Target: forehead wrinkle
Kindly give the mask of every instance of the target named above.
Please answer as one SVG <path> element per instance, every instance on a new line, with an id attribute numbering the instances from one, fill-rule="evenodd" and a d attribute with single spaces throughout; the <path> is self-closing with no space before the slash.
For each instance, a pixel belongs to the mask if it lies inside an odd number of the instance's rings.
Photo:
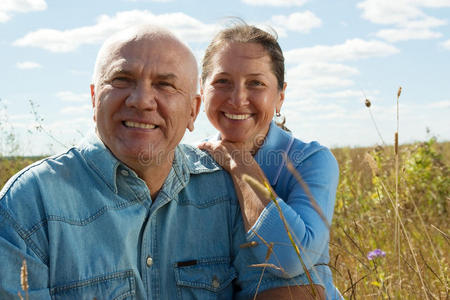
<path id="1" fill-rule="evenodd" d="M 120 59 L 113 60 L 110 63 L 106 62 L 104 64 L 104 72 L 103 76 L 109 76 L 110 74 L 123 73 L 131 73 L 131 68 L 127 67 L 130 65 L 125 58 L 118 58 Z"/>

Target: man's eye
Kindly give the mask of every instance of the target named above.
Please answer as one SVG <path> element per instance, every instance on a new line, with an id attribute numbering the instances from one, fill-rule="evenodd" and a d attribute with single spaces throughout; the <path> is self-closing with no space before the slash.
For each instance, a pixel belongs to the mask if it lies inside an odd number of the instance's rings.
<path id="1" fill-rule="evenodd" d="M 156 84 L 158 88 L 165 90 L 171 91 L 176 90 L 176 88 L 174 84 L 170 82 L 164 81 L 158 81 L 160 82 L 156 82 L 158 83 Z"/>
<path id="2" fill-rule="evenodd" d="M 116 77 L 111 81 L 111 85 L 116 88 L 126 88 L 132 85 L 132 81 L 130 78 L 126 77 Z"/>
<path id="3" fill-rule="evenodd" d="M 160 81 L 158 84 L 162 86 L 166 86 L 173 87 L 173 84 L 170 83 L 165 81 Z"/>
<path id="4" fill-rule="evenodd" d="M 224 78 L 221 78 L 217 79 L 213 81 L 213 85 L 217 85 L 220 86 L 230 84 L 230 81 L 228 79 Z"/>

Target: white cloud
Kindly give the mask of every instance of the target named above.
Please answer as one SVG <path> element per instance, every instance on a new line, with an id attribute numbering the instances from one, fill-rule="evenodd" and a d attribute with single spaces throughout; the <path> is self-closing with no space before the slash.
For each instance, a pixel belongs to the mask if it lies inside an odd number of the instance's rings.
<path id="1" fill-rule="evenodd" d="M 323 113 L 332 112 L 341 114 L 345 113 L 345 108 L 335 103 L 324 103 L 320 101 L 314 100 L 303 100 L 297 101 L 285 102 L 284 108 L 292 108 L 295 112 L 300 114 L 304 113 L 315 112 L 319 112 Z M 319 116 L 319 113 L 314 116 Z"/>
<path id="2" fill-rule="evenodd" d="M 381 30 L 376 33 L 376 36 L 381 38 L 389 42 L 394 42 L 410 40 L 412 39 L 417 40 L 422 40 L 427 39 L 438 38 L 442 36 L 442 33 L 432 31 L 427 29 L 419 29 L 401 28 L 399 29 L 387 29 Z"/>
<path id="3" fill-rule="evenodd" d="M 25 13 L 33 11 L 41 11 L 46 9 L 47 7 L 45 0 L 2 0 L 2 4 L 0 6 L 0 23 L 6 22 L 10 20 L 13 14 L 17 12 L 20 13 Z"/>
<path id="4" fill-rule="evenodd" d="M 322 22 L 320 18 L 318 18 L 315 14 L 310 11 L 306 11 L 302 12 L 296 12 L 289 15 L 288 16 L 280 15 L 273 16 L 271 19 L 272 23 L 277 27 L 278 27 L 292 31 L 304 33 L 309 33 L 311 29 L 321 26 Z"/>
<path id="5" fill-rule="evenodd" d="M 443 44 L 441 44 L 445 49 L 450 50 L 450 39 L 448 40 L 447 40 L 441 43 Z"/>
<path id="6" fill-rule="evenodd" d="M 209 41 L 217 29 L 216 25 L 209 24 L 205 24 L 183 13 L 172 13 L 156 15 L 146 10 L 132 10 L 130 11 L 119 12 L 113 16 L 103 15 L 99 16 L 95 25 L 76 28 L 67 30 L 45 29 L 41 29 L 27 34 L 13 43 L 16 46 L 31 46 L 45 49 L 54 52 L 68 52 L 73 51 L 83 44 L 95 44 L 100 43 L 109 36 L 123 29 L 134 25 L 145 24 L 151 20 L 152 24 L 163 26 L 171 30 L 185 41 L 192 42 L 200 42 Z"/>
<path id="7" fill-rule="evenodd" d="M 322 62 L 309 62 L 307 63 L 303 63 L 287 70 L 287 79 L 288 87 L 286 93 L 286 97 L 294 101 L 303 101 L 301 106 L 306 105 L 304 101 L 308 101 L 315 103 L 320 99 L 332 99 L 333 93 L 338 96 L 340 91 L 340 93 L 344 93 L 344 89 L 355 84 L 351 77 L 360 73 L 358 70 L 352 67 L 340 64 L 334 64 Z M 360 97 L 362 97 L 360 91 L 359 93 Z M 329 98 L 328 94 L 332 94 Z M 344 97 L 344 95 L 339 96 Z"/>
<path id="8" fill-rule="evenodd" d="M 444 101 L 440 101 L 431 103 L 428 105 L 427 106 L 435 108 L 450 108 L 450 100 L 442 100 Z"/>
<path id="9" fill-rule="evenodd" d="M 92 109 L 91 105 L 83 105 L 81 106 L 71 106 L 65 107 L 59 111 L 63 114 L 68 114 L 72 115 L 77 114 L 85 114 L 91 111 L 92 111 Z"/>
<path id="10" fill-rule="evenodd" d="M 301 6 L 305 4 L 308 0 L 241 0 L 245 3 L 250 5 L 259 6 L 277 6 L 281 7 L 296 6 Z"/>
<path id="11" fill-rule="evenodd" d="M 289 77 L 288 84 L 292 88 L 285 93 L 291 97 L 299 99 L 307 97 L 311 98 L 315 97 L 314 92 L 318 90 L 329 90 L 337 88 L 343 88 L 348 87 L 353 85 L 354 83 L 351 79 L 336 77 L 338 76 L 317 76 L 319 77 L 298 79 L 298 78 Z"/>
<path id="12" fill-rule="evenodd" d="M 319 45 L 307 48 L 302 48 L 290 50 L 285 52 L 286 63 L 298 63 L 316 61 L 351 61 L 373 57 L 382 57 L 392 55 L 398 53 L 399 49 L 389 44 L 379 41 L 371 40 L 373 41 L 367 41 L 359 39 L 352 39 L 345 42 L 346 43 L 330 46 Z"/>
<path id="13" fill-rule="evenodd" d="M 38 63 L 29 61 L 25 61 L 23 62 L 18 62 L 16 65 L 17 68 L 22 69 L 34 69 L 43 67 Z"/>
<path id="14" fill-rule="evenodd" d="M 175 0 L 123 0 L 126 2 L 142 2 L 147 3 L 151 2 L 166 3 L 172 2 Z"/>
<path id="15" fill-rule="evenodd" d="M 392 25 L 396 28 L 390 29 L 384 29 L 376 33 L 377 36 L 392 42 L 416 39 L 429 39 L 441 37 L 443 34 L 430 29 L 448 24 L 446 20 L 428 16 L 423 9 L 426 8 L 435 8 L 450 7 L 450 0 L 398 0 L 394 1 L 390 0 L 367 0 L 357 4 L 362 11 L 362 17 L 374 23 L 384 25 Z"/>
<path id="16" fill-rule="evenodd" d="M 90 99 L 91 98 L 89 93 L 76 93 L 69 91 L 61 91 L 56 94 L 56 95 L 58 98 L 65 102 L 80 102 L 89 103 Z"/>
<path id="17" fill-rule="evenodd" d="M 336 75 L 344 77 L 357 74 L 360 72 L 355 68 L 341 64 L 336 64 L 321 62 L 308 63 L 304 63 L 300 64 L 295 67 L 288 70 L 288 75 L 297 78 L 309 78 L 314 76 L 323 75 Z"/>
<path id="18" fill-rule="evenodd" d="M 9 119 L 12 121 L 30 121 L 34 120 L 34 116 L 32 114 L 28 113 L 26 114 L 15 114 L 9 115 Z"/>
<path id="19" fill-rule="evenodd" d="M 399 24 L 404 23 L 410 20 L 415 18 L 422 17 L 424 14 L 416 5 L 412 4 L 412 1 L 399 0 L 395 1 L 389 0 L 367 0 L 357 4 L 357 7 L 363 10 L 362 17 L 374 23 L 379 24 Z"/>

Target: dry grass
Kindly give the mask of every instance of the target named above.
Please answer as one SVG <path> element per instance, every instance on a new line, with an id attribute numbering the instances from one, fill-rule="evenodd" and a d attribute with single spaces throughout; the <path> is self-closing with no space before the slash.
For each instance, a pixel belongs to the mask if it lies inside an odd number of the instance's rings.
<path id="1" fill-rule="evenodd" d="M 335 284 L 347 299 L 449 299 L 449 258 L 450 240 L 448 216 L 450 198 L 450 178 L 449 173 L 450 151 L 450 142 L 438 143 L 432 138 L 428 142 L 399 146 L 398 209 L 400 225 L 398 250 L 395 245 L 395 210 L 393 205 L 395 197 L 395 147 L 349 148 L 332 149 L 340 165 L 340 183 L 337 194 L 334 220 L 331 229 L 330 254 L 330 266 L 334 274 Z M 0 158 L 0 187 L 4 184 L 7 178 L 25 166 L 38 158 L 17 158 Z M 369 260 L 366 255 L 374 249 L 380 249 L 386 252 L 386 256 Z"/>
<path id="2" fill-rule="evenodd" d="M 449 236 L 448 215 L 450 191 L 449 161 L 450 143 L 437 144 L 433 138 L 429 142 L 400 146 L 398 153 L 398 177 L 395 176 L 395 147 L 347 149 L 334 149 L 333 151 L 339 162 L 341 179 L 337 194 L 335 214 L 330 244 L 331 266 L 334 272 L 335 283 L 347 299 L 449 299 Z M 369 260 L 366 254 L 375 249 L 381 249 L 386 252 L 386 256 Z M 396 193 L 398 204 L 398 218 L 395 207 Z M 397 220 L 399 225 L 398 233 L 396 233 Z M 368 152 L 372 159 L 366 159 Z"/>

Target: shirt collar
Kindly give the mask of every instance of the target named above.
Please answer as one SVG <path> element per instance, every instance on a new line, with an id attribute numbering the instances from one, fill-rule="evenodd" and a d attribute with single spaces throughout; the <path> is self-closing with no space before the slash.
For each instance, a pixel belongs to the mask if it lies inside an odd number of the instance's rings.
<path id="1" fill-rule="evenodd" d="M 289 153 L 290 150 L 294 141 L 294 137 L 289 133 L 280 128 L 272 121 L 270 125 L 268 133 L 262 146 L 257 152 L 254 158 L 268 179 L 271 185 L 275 185 L 277 182 L 284 164 L 284 155 Z"/>
<path id="2" fill-rule="evenodd" d="M 170 186 L 174 184 L 186 186 L 189 181 L 190 174 L 197 174 L 217 171 L 221 168 L 212 158 L 209 154 L 197 148 L 187 145 L 180 144 L 176 147 L 174 160 L 171 171 L 162 188 L 167 191 L 173 190 Z M 137 174 L 131 169 L 115 157 L 111 152 L 104 144 L 95 132 L 91 132 L 78 146 L 87 163 L 104 181 L 114 193 L 118 193 L 117 184 L 117 174 L 119 167 L 125 169 L 138 178 Z"/>
<path id="3" fill-rule="evenodd" d="M 222 169 L 212 158 L 208 153 L 189 145 L 181 144 L 176 147 L 174 161 L 171 170 L 162 187 L 159 194 L 165 194 L 167 195 L 161 204 L 163 204 L 166 200 L 170 199 L 189 183 L 191 174 L 209 173 Z"/>
<path id="4" fill-rule="evenodd" d="M 119 166 L 123 166 L 128 169 L 128 167 L 117 159 L 104 144 L 95 132 L 90 132 L 82 142 L 78 146 L 81 152 L 87 163 L 104 181 L 110 188 L 114 193 L 118 192 L 116 183 L 117 173 Z"/>

